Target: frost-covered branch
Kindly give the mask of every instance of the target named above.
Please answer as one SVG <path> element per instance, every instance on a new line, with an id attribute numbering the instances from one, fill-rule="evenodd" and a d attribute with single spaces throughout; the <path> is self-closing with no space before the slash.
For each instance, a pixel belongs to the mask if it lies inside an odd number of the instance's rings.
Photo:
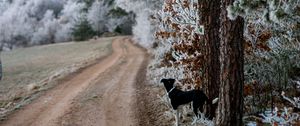
<path id="1" fill-rule="evenodd" d="M 263 117 L 263 120 L 261 120 L 265 123 L 268 123 L 272 125 L 272 126 L 283 125 L 293 125 L 295 121 L 299 120 L 300 118 L 298 117 L 300 117 L 298 113 L 293 113 L 289 111 L 286 107 L 281 111 L 276 107 L 275 108 L 273 112 L 272 111 L 268 111 L 263 114 L 259 114 Z"/>
<path id="2" fill-rule="evenodd" d="M 136 23 L 134 27 L 133 28 L 134 40 L 139 44 L 142 46 L 150 49 L 155 41 L 153 34 L 154 34 L 157 27 L 156 26 L 150 19 L 151 15 L 153 15 L 158 10 L 161 8 L 161 5 L 163 1 L 164 0 L 120 0 L 115 0 L 116 5 L 124 9 L 128 12 L 132 12 L 135 13 L 136 17 L 135 18 Z"/>
<path id="3" fill-rule="evenodd" d="M 288 101 L 295 107 L 299 109 L 300 109 L 300 97 L 295 97 L 292 99 L 286 96 L 285 97 L 285 92 L 282 92 L 281 95 L 284 99 Z M 297 81 L 298 87 L 300 87 L 300 82 Z"/>

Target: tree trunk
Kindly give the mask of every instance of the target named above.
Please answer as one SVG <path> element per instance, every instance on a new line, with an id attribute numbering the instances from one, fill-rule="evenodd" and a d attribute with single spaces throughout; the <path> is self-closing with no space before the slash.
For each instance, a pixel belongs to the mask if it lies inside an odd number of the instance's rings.
<path id="1" fill-rule="evenodd" d="M 199 1 L 200 9 L 199 14 L 201 18 L 199 23 L 204 26 L 205 32 L 204 36 L 201 37 L 200 41 L 205 43 L 206 47 L 206 53 L 205 51 L 206 57 L 206 77 L 207 81 L 202 81 L 208 83 L 204 83 L 205 91 L 207 96 L 209 97 L 210 101 L 215 98 L 217 98 L 219 94 L 220 80 L 219 73 L 220 75 L 220 63 L 219 59 L 220 51 L 219 49 L 220 45 L 219 31 L 220 27 L 220 1 L 218 0 L 201 0 Z M 207 116 L 211 119 L 216 116 L 215 115 L 216 109 L 217 108 L 216 104 L 214 107 L 210 102 L 206 108 Z"/>
<path id="2" fill-rule="evenodd" d="M 243 45 L 244 40 L 243 39 L 243 31 L 244 23 L 243 18 L 239 17 L 234 20 L 230 20 L 227 16 L 227 10 L 228 5 L 232 5 L 235 0 L 221 0 L 221 36 L 220 34 L 221 42 L 220 49 L 221 51 L 220 55 L 221 71 L 220 77 L 221 81 L 219 98 L 218 113 L 216 120 L 216 125 L 221 126 L 242 126 L 243 106 L 243 83 L 244 79 L 243 68 L 244 59 L 243 50 L 244 50 Z"/>

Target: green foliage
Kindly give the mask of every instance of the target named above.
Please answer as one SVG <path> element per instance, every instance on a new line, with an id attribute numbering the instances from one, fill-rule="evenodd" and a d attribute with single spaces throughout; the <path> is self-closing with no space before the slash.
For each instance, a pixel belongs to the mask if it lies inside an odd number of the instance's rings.
<path id="1" fill-rule="evenodd" d="M 117 26 L 114 30 L 115 33 L 122 33 L 122 30 L 120 26 Z"/>
<path id="2" fill-rule="evenodd" d="M 85 3 L 86 7 L 84 8 L 83 9 L 84 12 L 88 12 L 89 8 L 91 8 L 91 7 L 96 0 L 78 0 L 78 2 L 80 2 Z M 109 6 L 113 6 L 114 2 L 114 0 L 101 0 L 99 1 L 104 1 L 104 4 Z"/>
<path id="3" fill-rule="evenodd" d="M 109 11 L 108 15 L 114 17 L 118 17 L 127 16 L 128 14 L 126 11 L 119 7 L 117 7 Z"/>
<path id="4" fill-rule="evenodd" d="M 83 3 L 85 3 L 85 7 L 81 10 L 84 12 L 88 12 L 89 8 L 92 6 L 95 1 L 96 0 L 78 0 L 78 2 Z"/>
<path id="5" fill-rule="evenodd" d="M 86 18 L 81 18 L 75 25 L 72 30 L 72 35 L 74 40 L 77 41 L 83 41 L 93 37 L 96 33 L 95 32 L 92 28 L 90 23 L 89 22 Z"/>
<path id="6" fill-rule="evenodd" d="M 87 7 L 90 8 L 95 1 L 96 0 L 83 0 L 83 2 L 85 2 Z"/>
<path id="7" fill-rule="evenodd" d="M 105 4 L 110 5 L 108 6 L 112 6 L 114 4 L 115 0 L 105 0 Z"/>

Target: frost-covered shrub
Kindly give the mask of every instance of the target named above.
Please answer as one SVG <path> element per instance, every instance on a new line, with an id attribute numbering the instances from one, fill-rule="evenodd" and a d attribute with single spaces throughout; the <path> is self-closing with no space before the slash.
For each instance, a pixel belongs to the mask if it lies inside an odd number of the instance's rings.
<path id="1" fill-rule="evenodd" d="M 295 97 L 292 99 L 286 96 L 285 97 L 285 93 L 283 91 L 282 94 L 281 94 L 284 99 L 288 101 L 296 108 L 300 109 L 300 95 L 299 97 Z M 300 86 L 299 82 L 298 85 Z"/>
<path id="2" fill-rule="evenodd" d="M 148 72 L 148 76 L 154 84 L 159 84 L 159 80 L 162 78 L 174 78 L 180 81 L 176 86 L 184 90 L 190 90 L 201 86 L 203 78 L 205 78 L 204 72 L 205 62 L 205 57 L 203 52 L 205 51 L 205 44 L 200 41 L 200 34 L 203 34 L 203 30 L 198 24 L 199 13 L 198 12 L 198 0 L 168 0 L 165 1 L 161 10 L 157 14 L 152 17 L 158 24 L 158 28 L 155 34 L 157 40 L 156 47 L 153 52 L 154 56 L 154 59 L 149 66 Z M 200 125 L 214 125 L 213 121 L 209 120 L 202 115 L 201 118 L 195 119 L 194 117 L 193 122 L 185 122 L 189 125 L 199 124 Z M 168 105 L 168 101 L 164 98 L 168 96 L 166 96 L 160 98 Z M 172 113 L 171 109 L 167 113 Z"/>
<path id="3" fill-rule="evenodd" d="M 14 0 L 10 2 L 0 15 L 0 24 L 1 28 L 0 31 L 0 35 L 1 49 L 8 50 L 18 47 L 30 46 L 38 44 L 44 44 L 65 41 L 67 41 L 71 39 L 70 33 L 71 29 L 70 25 L 72 25 L 79 14 L 81 9 L 84 5 L 71 0 L 64 1 L 58 0 Z"/>
<path id="4" fill-rule="evenodd" d="M 155 12 L 161 8 L 162 2 L 164 0 L 146 0 L 148 1 L 142 0 L 115 0 L 116 4 L 123 9 L 124 9 L 128 12 L 132 12 L 136 15 L 135 20 L 136 23 L 133 28 L 134 40 L 142 46 L 150 49 L 155 41 L 153 34 L 154 34 L 156 29 L 156 25 L 152 22 L 151 22 L 150 18 Z"/>
<path id="5" fill-rule="evenodd" d="M 299 24 L 300 22 L 300 15 L 299 11 L 300 9 L 299 0 L 286 0 L 282 1 L 270 0 L 258 0 L 254 1 L 248 0 L 236 0 L 232 6 L 228 7 L 228 17 L 233 19 L 238 15 L 244 17 L 246 26 L 244 34 L 246 42 L 245 47 L 245 81 L 246 85 L 245 94 L 246 113 L 261 113 L 270 108 L 274 108 L 278 102 L 284 102 L 280 94 L 283 91 L 287 91 L 291 94 L 296 93 L 294 80 L 296 76 L 294 70 L 300 68 L 300 47 L 299 38 L 300 28 Z M 247 108 L 251 106 L 251 109 Z"/>
<path id="6" fill-rule="evenodd" d="M 87 16 L 88 20 L 91 24 L 93 28 L 97 33 L 97 35 L 100 35 L 105 32 L 114 32 L 118 27 L 122 34 L 129 34 L 131 33 L 126 30 L 131 28 L 133 24 L 133 14 L 125 12 L 126 11 L 118 7 L 115 7 L 114 3 L 110 1 L 104 0 L 102 1 L 95 1 L 88 10 Z M 130 27 L 128 27 L 124 28 L 125 25 Z"/>
<path id="7" fill-rule="evenodd" d="M 246 56 L 245 63 L 245 79 L 246 87 L 251 87 L 252 92 L 245 88 L 245 100 L 246 106 L 251 108 L 246 109 L 246 113 L 253 113 L 262 112 L 269 108 L 273 108 L 276 104 L 276 102 L 282 101 L 280 94 L 281 91 L 289 91 L 289 94 L 295 94 L 296 90 L 294 81 L 293 80 L 295 75 L 294 70 L 299 67 L 300 61 L 300 52 L 299 47 L 298 49 L 278 50 L 278 52 L 274 50 L 260 54 L 250 56 L 250 55 Z"/>
<path id="8" fill-rule="evenodd" d="M 232 19 L 236 18 L 238 15 L 242 16 L 247 17 L 254 14 L 262 16 L 259 18 L 267 22 L 272 22 L 282 26 L 287 25 L 291 25 L 289 24 L 299 22 L 299 0 L 286 0 L 282 1 L 270 0 L 258 0 L 254 1 L 250 0 L 236 0 L 233 5 L 228 8 L 228 16 Z"/>
<path id="9" fill-rule="evenodd" d="M 299 114 L 297 113 L 290 112 L 292 111 L 287 109 L 289 108 L 284 107 L 282 110 L 279 110 L 276 106 L 275 109 L 272 111 L 267 111 L 262 114 L 260 114 L 263 118 L 262 122 L 265 123 L 271 124 L 272 126 L 285 125 L 296 125 L 295 122 L 296 120 L 297 122 L 300 118 Z"/>
<path id="10" fill-rule="evenodd" d="M 284 1 L 266 0 L 259 0 L 255 1 L 247 0 L 237 0 L 234 4 L 228 8 L 228 15 L 236 15 L 231 18 L 233 18 L 238 15 L 239 15 L 244 17 L 247 25 L 245 29 L 245 36 L 248 42 L 249 42 L 255 46 L 266 47 L 263 45 L 266 45 L 273 50 L 285 49 L 295 48 L 299 46 L 300 28 L 299 24 L 300 22 L 300 12 L 299 14 L 300 6 L 300 0 L 288 0 Z"/>
<path id="11" fill-rule="evenodd" d="M 109 9 L 107 5 L 104 5 L 104 1 L 96 1 L 91 7 L 88 11 L 87 17 L 90 22 L 91 22 L 92 26 L 93 29 L 99 33 L 99 32 L 103 32 L 107 31 L 107 28 L 105 26 L 106 16 L 109 10 Z"/>
<path id="12" fill-rule="evenodd" d="M 159 24 L 159 28 L 156 33 L 156 36 L 158 40 L 158 48 L 154 51 L 155 59 L 152 66 L 153 70 L 151 71 L 161 71 L 161 73 L 166 73 L 172 69 L 172 73 L 171 74 L 185 84 L 184 89 L 188 90 L 194 88 L 195 86 L 200 87 L 201 81 L 204 77 L 205 58 L 204 53 L 204 44 L 200 42 L 200 33 L 198 30 L 200 27 L 197 22 L 199 17 L 198 12 L 198 4 L 197 0 L 176 0 L 172 1 L 168 1 L 164 2 L 163 9 L 159 11 L 157 15 L 154 17 Z M 157 76 L 157 72 L 153 72 L 152 77 L 161 77 L 160 74 Z M 167 78 L 170 75 L 165 74 Z"/>
<path id="13" fill-rule="evenodd" d="M 272 126 L 285 125 L 299 125 L 300 116 L 299 113 L 293 112 L 293 108 L 291 107 L 284 107 L 281 109 L 280 109 L 276 107 L 275 106 L 274 110 L 269 110 L 265 111 L 259 115 L 262 116 L 262 122 L 265 123 L 271 124 Z M 281 95 L 282 97 L 293 105 L 293 107 L 300 109 L 300 97 L 295 97 L 292 99 L 286 96 L 285 92 L 282 92 Z M 297 88 L 299 88 L 300 84 L 300 82 L 298 81 L 296 82 L 298 86 Z"/>
<path id="14" fill-rule="evenodd" d="M 0 1 L 0 17 L 2 15 L 4 11 L 6 11 L 9 6 L 10 6 L 10 2 L 7 0 L 2 0 L 4 1 Z"/>

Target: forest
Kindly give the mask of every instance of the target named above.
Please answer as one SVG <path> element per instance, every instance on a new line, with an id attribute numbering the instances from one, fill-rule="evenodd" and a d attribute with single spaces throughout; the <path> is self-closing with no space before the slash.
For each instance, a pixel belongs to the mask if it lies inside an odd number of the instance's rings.
<path id="1" fill-rule="evenodd" d="M 133 35 L 134 42 L 147 49 L 152 59 L 147 69 L 147 79 L 154 85 L 159 85 L 161 78 L 174 78 L 180 82 L 175 87 L 184 91 L 195 89 L 204 91 L 209 99 L 219 98 L 218 105 L 207 104 L 202 117 L 193 119 L 193 123 L 201 125 L 218 125 L 223 126 L 246 125 L 250 126 L 261 125 L 283 126 L 290 125 L 300 125 L 300 0 L 168 0 L 1 0 L 0 5 L 0 50 L 7 51 L 23 47 L 72 41 L 81 41 L 110 34 L 117 35 Z M 158 97 L 168 106 L 167 94 Z M 170 107 L 165 113 L 174 113 Z M 186 109 L 190 109 L 187 105 Z"/>
<path id="2" fill-rule="evenodd" d="M 123 9 L 115 6 L 114 0 L 103 0 L 99 1 L 93 0 L 0 0 L 0 42 L 0 50 L 10 50 L 21 47 L 28 47 L 36 45 L 40 45 L 72 41 L 72 40 L 79 41 L 86 40 L 95 36 L 100 36 L 106 33 L 131 34 L 131 27 L 134 22 L 134 14 L 125 12 Z"/>
<path id="3" fill-rule="evenodd" d="M 254 1 L 246 0 L 223 0 L 219 1 L 195 0 L 165 0 L 162 8 L 153 15 L 153 19 L 158 25 L 155 35 L 157 39 L 154 50 L 155 58 L 150 67 L 149 75 L 157 80 L 162 76 L 179 79 L 181 83 L 177 86 L 183 90 L 187 90 L 200 88 L 204 90 L 210 99 L 218 97 L 219 101 L 218 107 L 214 106 L 208 106 L 205 111 L 210 114 L 203 118 L 210 118 L 215 117 L 215 121 L 199 121 L 200 123 L 220 125 L 259 125 L 264 123 L 274 125 L 299 125 L 299 107 L 300 99 L 299 88 L 300 84 L 299 79 L 299 55 L 300 9 L 299 0 L 258 0 Z"/>

